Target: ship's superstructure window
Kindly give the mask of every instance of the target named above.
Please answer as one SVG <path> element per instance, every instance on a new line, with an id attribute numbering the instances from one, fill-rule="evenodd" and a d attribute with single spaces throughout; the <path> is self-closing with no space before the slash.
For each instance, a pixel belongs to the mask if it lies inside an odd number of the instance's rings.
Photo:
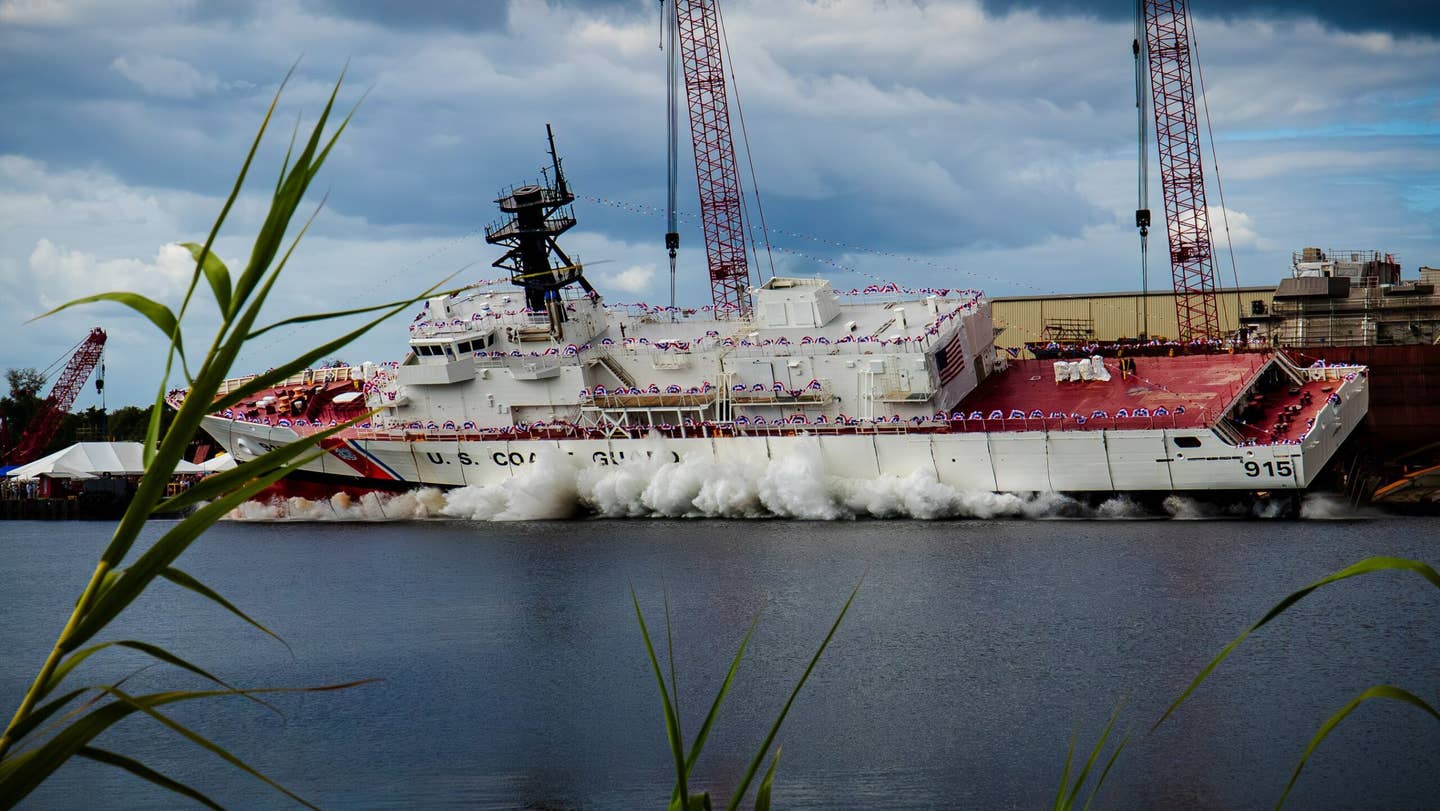
<path id="1" fill-rule="evenodd" d="M 494 345 L 496 335 L 492 332 L 485 335 L 469 340 L 460 342 L 455 345 L 455 350 L 459 355 L 463 355 L 482 350 Z"/>

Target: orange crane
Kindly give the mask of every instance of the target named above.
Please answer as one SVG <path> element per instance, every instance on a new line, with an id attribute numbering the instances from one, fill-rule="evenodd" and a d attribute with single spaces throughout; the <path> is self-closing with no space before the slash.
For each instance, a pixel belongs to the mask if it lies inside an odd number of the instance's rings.
<path id="1" fill-rule="evenodd" d="M 14 447 L 4 453 L 3 462 L 13 465 L 24 464 L 35 459 L 53 438 L 64 415 L 69 412 L 85 383 L 100 362 L 107 335 L 101 328 L 95 327 L 76 348 L 59 375 L 48 396 Z M 103 391 L 103 373 L 96 381 L 97 390 Z"/>

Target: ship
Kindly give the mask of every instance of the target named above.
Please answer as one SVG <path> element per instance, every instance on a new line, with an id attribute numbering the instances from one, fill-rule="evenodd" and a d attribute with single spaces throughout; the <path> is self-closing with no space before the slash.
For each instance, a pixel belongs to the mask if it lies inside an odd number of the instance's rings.
<path id="1" fill-rule="evenodd" d="M 1115 352 L 1068 360 L 1017 360 L 996 349 L 989 302 L 980 290 L 874 284 L 843 290 L 821 277 L 774 276 L 747 288 L 741 304 L 698 307 L 609 303 L 559 243 L 575 222 L 574 197 L 550 135 L 550 165 L 541 180 L 504 189 L 496 200 L 505 218 L 486 229 L 486 241 L 505 251 L 495 263 L 509 275 L 429 299 L 410 324 L 402 360 L 307 370 L 204 419 L 203 429 L 242 466 L 267 451 L 328 428 L 354 423 L 319 443 L 325 453 L 288 475 L 272 494 L 306 497 L 502 485 L 543 464 L 578 471 L 629 465 L 711 464 L 755 472 L 803 456 L 818 475 L 845 480 L 917 479 L 971 493 L 1062 493 L 1076 496 L 1297 493 L 1312 487 L 1368 412 L 1369 372 L 1363 365 L 1299 364 L 1282 352 L 1222 352 L 1155 357 Z M 243 376 L 221 385 L 221 396 L 249 381 Z"/>

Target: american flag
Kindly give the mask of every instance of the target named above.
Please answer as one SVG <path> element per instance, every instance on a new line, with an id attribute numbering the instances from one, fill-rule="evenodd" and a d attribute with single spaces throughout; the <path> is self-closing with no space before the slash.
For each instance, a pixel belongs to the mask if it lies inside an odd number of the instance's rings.
<path id="1" fill-rule="evenodd" d="M 946 385 L 956 377 L 966 366 L 965 355 L 961 336 L 962 330 L 957 328 L 947 343 L 935 352 L 936 365 L 939 372 L 940 382 L 942 386 Z"/>

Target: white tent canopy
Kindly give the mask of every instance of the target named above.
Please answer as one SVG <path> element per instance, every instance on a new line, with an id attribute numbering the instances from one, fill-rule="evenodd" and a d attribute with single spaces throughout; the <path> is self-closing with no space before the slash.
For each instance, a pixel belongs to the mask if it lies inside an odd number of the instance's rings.
<path id="1" fill-rule="evenodd" d="M 144 471 L 142 445 L 136 442 L 81 442 L 12 470 L 7 476 L 18 479 L 34 479 L 42 475 L 54 478 L 91 478 L 106 474 L 114 476 L 141 475 Z M 177 464 L 175 474 L 188 474 L 204 472 L 199 466 L 182 460 Z"/>
<path id="2" fill-rule="evenodd" d="M 217 473 L 232 469 L 237 466 L 237 462 L 233 457 L 223 452 L 213 458 L 197 464 L 199 468 L 208 473 Z"/>

